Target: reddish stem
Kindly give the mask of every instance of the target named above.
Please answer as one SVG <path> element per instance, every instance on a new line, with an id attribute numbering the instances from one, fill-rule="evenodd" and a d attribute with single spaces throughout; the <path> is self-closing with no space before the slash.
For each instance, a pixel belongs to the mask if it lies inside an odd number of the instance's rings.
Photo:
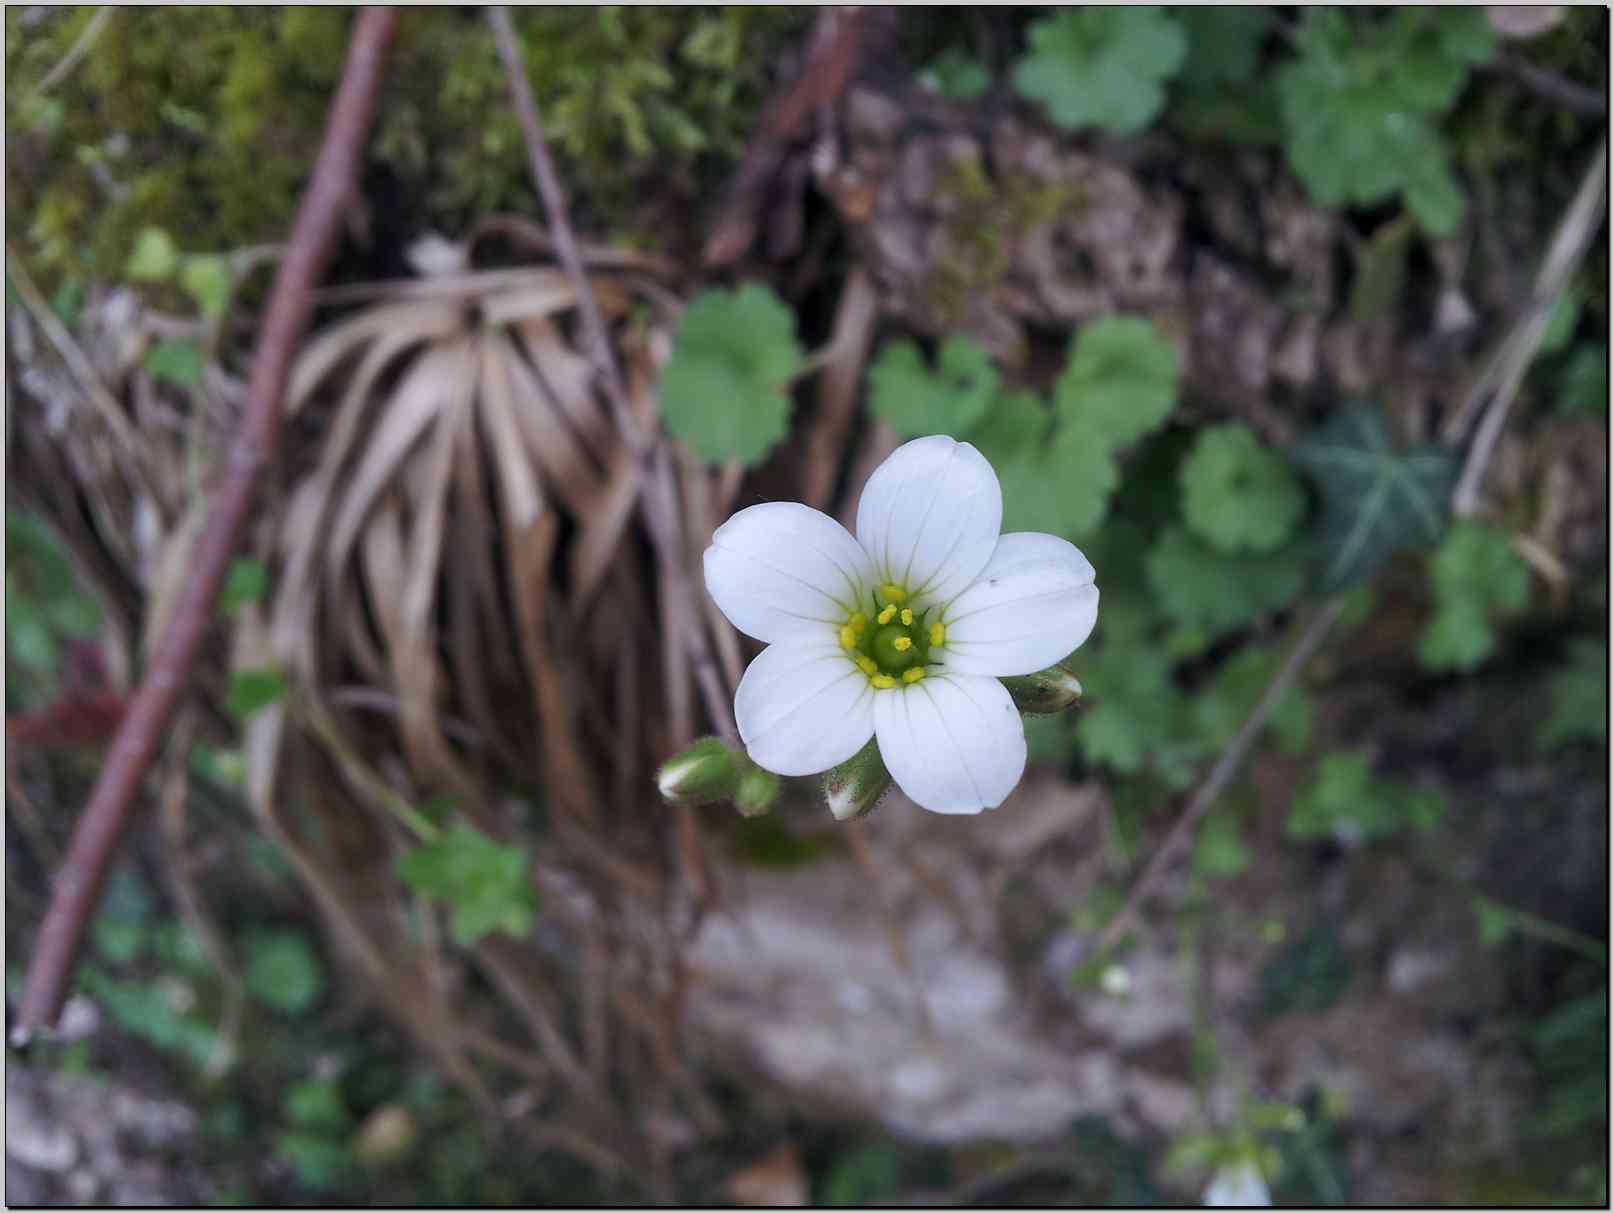
<path id="1" fill-rule="evenodd" d="M 19 1045 L 58 1017 L 75 966 L 84 927 L 97 906 L 109 864 L 128 825 L 139 789 L 190 679 L 200 645 L 238 540 L 259 474 L 275 451 L 282 397 L 295 351 L 313 310 L 312 292 L 335 245 L 338 227 L 356 184 L 358 160 L 367 136 L 396 19 L 393 8 L 365 8 L 357 15 L 341 82 L 331 106 L 317 163 L 299 209 L 285 256 L 278 269 L 255 351 L 241 422 L 213 496 L 206 523 L 189 561 L 189 574 L 146 676 L 129 705 L 88 803 L 77 824 L 40 929 L 12 1038 Z"/>

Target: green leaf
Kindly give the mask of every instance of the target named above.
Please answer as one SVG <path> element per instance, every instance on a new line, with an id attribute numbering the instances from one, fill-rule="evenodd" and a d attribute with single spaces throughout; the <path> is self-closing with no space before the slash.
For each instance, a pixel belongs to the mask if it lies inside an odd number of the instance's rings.
<path id="1" fill-rule="evenodd" d="M 1262 5 L 1218 6 L 1179 6 L 1171 13 L 1186 31 L 1189 51 L 1176 81 L 1169 117 L 1173 124 L 1192 137 L 1270 145 L 1280 142 L 1282 134 L 1274 82 L 1269 73 L 1259 73 L 1262 46 L 1272 25 L 1272 9 Z"/>
<path id="2" fill-rule="evenodd" d="M 1281 457 L 1263 447 L 1252 430 L 1236 422 L 1201 429 L 1194 446 L 1180 470 L 1184 519 L 1195 532 L 1221 550 L 1234 553 L 1242 551 L 1269 552 L 1281 546 L 1292 533 L 1306 505 L 1301 487 Z"/>
<path id="3" fill-rule="evenodd" d="M 135 281 L 165 281 L 171 277 L 178 266 L 179 256 L 177 247 L 166 231 L 155 227 L 147 227 L 140 232 L 125 268 L 126 276 Z"/>
<path id="4" fill-rule="evenodd" d="M 973 100 L 984 94 L 990 86 L 991 74 L 979 61 L 959 48 L 953 47 L 944 51 L 918 74 L 918 80 L 921 85 L 952 100 L 965 101 Z"/>
<path id="5" fill-rule="evenodd" d="M 146 353 L 143 366 L 153 378 L 187 388 L 195 388 L 201 384 L 203 376 L 203 359 L 200 349 L 195 342 L 185 339 L 171 339 L 154 344 Z"/>
<path id="6" fill-rule="evenodd" d="M 709 464 L 737 460 L 750 466 L 758 463 L 787 432 L 790 409 L 789 384 L 802 365 L 802 353 L 796 339 L 793 312 L 766 287 L 752 283 L 735 290 L 711 289 L 700 293 L 684 312 L 661 386 L 663 415 L 667 429 Z"/>
<path id="7" fill-rule="evenodd" d="M 1449 168 L 1448 150 L 1433 121 L 1458 95 L 1471 68 L 1489 59 L 1495 42 L 1482 8 L 1398 9 L 1386 14 L 1313 7 L 1304 11 L 1296 35 L 1297 55 L 1276 74 L 1289 160 L 1316 201 L 1324 206 L 1373 205 L 1401 193 L 1421 224 L 1434 235 L 1448 235 L 1460 219 L 1465 204 Z"/>
<path id="8" fill-rule="evenodd" d="M 1318 531 L 1322 586 L 1330 592 L 1368 579 L 1398 550 L 1433 545 L 1443 536 L 1447 520 L 1448 500 L 1457 473 L 1452 453 L 1430 444 L 1400 452 L 1392 447 L 1382 414 L 1368 406 L 1354 403 L 1336 412 L 1325 424 L 1293 445 L 1289 456 L 1313 477 L 1323 501 Z"/>
<path id="9" fill-rule="evenodd" d="M 1474 897 L 1471 902 L 1477 918 L 1481 943 L 1488 948 L 1503 944 L 1512 933 L 1514 920 L 1512 914 L 1505 908 L 1482 897 Z"/>
<path id="10" fill-rule="evenodd" d="M 1605 743 L 1608 735 L 1608 649 L 1605 640 L 1592 637 L 1578 637 L 1571 643 L 1568 660 L 1550 676 L 1551 713 L 1541 724 L 1535 740 L 1540 747 L 1550 749 L 1582 741 Z"/>
<path id="11" fill-rule="evenodd" d="M 461 823 L 446 831 L 436 841 L 416 847 L 401 857 L 398 865 L 401 878 L 415 891 L 441 900 L 452 907 L 450 928 L 456 942 L 467 947 L 497 931 L 519 939 L 529 935 L 534 924 L 538 903 L 537 891 L 530 880 L 528 853 L 521 847 L 501 844 L 474 828 Z"/>
<path id="12" fill-rule="evenodd" d="M 1348 988 L 1351 972 L 1349 960 L 1335 932 L 1323 922 L 1319 924 L 1272 957 L 1260 973 L 1261 1011 L 1268 1016 L 1296 1013 L 1320 1014 L 1336 1004 Z"/>
<path id="13" fill-rule="evenodd" d="M 1471 670 L 1488 658 L 1495 650 L 1494 621 L 1518 614 L 1529 605 L 1530 575 L 1528 567 L 1515 552 L 1506 532 L 1488 523 L 1466 519 L 1452 527 L 1429 563 L 1437 610 L 1422 637 L 1419 652 L 1423 666 L 1433 670 Z"/>
<path id="14" fill-rule="evenodd" d="M 1100 318 L 1080 328 L 1073 341 L 1069 363 L 1054 387 L 1054 404 L 1061 422 L 1083 440 L 1112 452 L 1129 445 L 1163 425 L 1176 403 L 1179 363 L 1175 348 L 1150 320 L 1140 316 L 1120 315 Z M 1107 9 L 1100 11 L 1127 12 L 1136 10 Z"/>
<path id="15" fill-rule="evenodd" d="M 876 1144 L 859 1147 L 836 1158 L 825 1179 L 820 1203 L 830 1207 L 865 1207 L 889 1200 L 900 1192 L 903 1176 L 902 1155 L 890 1146 Z"/>
<path id="16" fill-rule="evenodd" d="M 262 601 L 269 588 L 269 574 L 267 566 L 261 561 L 248 558 L 240 558 L 232 562 L 226 583 L 220 598 L 220 608 L 226 614 L 234 614 L 244 605 Z"/>
<path id="17" fill-rule="evenodd" d="M 1278 654 L 1268 649 L 1246 647 L 1221 665 L 1211 682 L 1200 689 L 1193 699 L 1193 712 L 1207 748 L 1219 749 L 1231 740 L 1260 699 L 1278 664 Z M 1312 711 L 1311 704 L 1302 687 L 1295 685 L 1288 690 L 1270 715 L 1266 728 L 1282 749 L 1290 753 L 1302 752 L 1309 741 Z"/>
<path id="18" fill-rule="evenodd" d="M 870 406 L 874 413 L 904 437 L 965 432 L 985 414 L 997 392 L 998 376 L 988 351 L 968 336 L 948 337 L 939 350 L 939 367 L 932 372 L 913 341 L 888 342 L 869 372 Z"/>
<path id="19" fill-rule="evenodd" d="M 1562 413 L 1584 412 L 1589 413 L 1606 412 L 1608 403 L 1608 372 L 1609 350 L 1606 342 L 1589 341 L 1578 344 L 1559 377 L 1556 409 Z"/>
<path id="20" fill-rule="evenodd" d="M 243 720 L 284 697 L 288 687 L 285 675 L 274 666 L 238 670 L 232 673 L 226 700 L 226 709 L 235 718 Z"/>
<path id="21" fill-rule="evenodd" d="M 1214 551 L 1180 526 L 1169 527 L 1148 552 L 1146 563 L 1147 578 L 1159 606 L 1170 619 L 1190 627 L 1201 627 L 1216 635 L 1252 621 L 1265 612 L 1287 606 L 1306 586 L 1305 566 L 1298 550 L 1291 548 L 1265 555 L 1232 556 Z"/>
<path id="22" fill-rule="evenodd" d="M 181 285 L 199 304 L 207 318 L 216 319 L 222 315 L 228 303 L 234 280 L 227 259 L 219 255 L 198 255 L 185 258 L 181 273 Z"/>
<path id="23" fill-rule="evenodd" d="M 1352 319 L 1364 323 L 1381 316 L 1394 314 L 1404 290 L 1408 256 L 1416 229 L 1404 216 L 1382 225 L 1365 244 L 1357 260 L 1355 277 L 1351 287 L 1350 308 Z"/>
<path id="24" fill-rule="evenodd" d="M 1223 806 L 1212 811 L 1206 818 L 1201 828 L 1195 850 L 1194 867 L 1196 871 L 1210 878 L 1225 878 L 1237 876 L 1246 869 L 1251 859 L 1251 853 L 1241 840 L 1241 826 L 1237 813 Z"/>
<path id="25" fill-rule="evenodd" d="M 317 1002 L 324 989 L 324 978 L 320 962 L 304 933 L 296 930 L 275 930 L 252 933 L 246 936 L 247 961 L 245 983 L 248 993 L 276 1011 L 293 1016 L 304 1014 Z"/>
<path id="26" fill-rule="evenodd" d="M 338 1186 L 350 1173 L 354 1166 L 352 1153 L 345 1143 L 331 1141 L 325 1137 L 313 1134 L 287 1131 L 280 1134 L 276 1141 L 276 1155 L 293 1169 L 301 1183 L 314 1188 L 328 1188 Z"/>
<path id="27" fill-rule="evenodd" d="M 1052 413 L 1032 394 L 1012 391 L 999 397 L 984 421 L 967 435 L 997 470 L 1004 497 L 1003 529 L 1043 531 L 1078 538 L 1093 533 L 1105 516 L 1118 476 L 1113 459 L 1104 448 L 1083 440 L 1067 427 L 1054 431 Z"/>
<path id="28" fill-rule="evenodd" d="M 1179 24 L 1159 6 L 1094 6 L 1063 8 L 1034 22 L 1029 29 L 1029 51 L 1014 68 L 1013 81 L 1020 94 L 1045 106 L 1054 122 L 1068 130 L 1096 127 L 1124 136 L 1142 130 L 1160 111 L 1164 103 L 1164 84 L 1178 71 L 1187 52 L 1187 40 Z"/>
<path id="29" fill-rule="evenodd" d="M 285 1114 L 288 1121 L 302 1129 L 318 1133 L 340 1133 L 352 1124 L 352 1115 L 348 1108 L 339 1083 L 329 1079 L 312 1079 L 300 1082 L 291 1087 L 285 1101 Z"/>
<path id="30" fill-rule="evenodd" d="M 1305 840 L 1331 836 L 1347 841 L 1369 841 L 1391 836 L 1409 827 L 1427 831 L 1444 815 L 1444 801 L 1440 795 L 1374 776 L 1368 756 L 1362 751 L 1342 751 L 1324 756 L 1312 778 L 1296 797 L 1285 829 L 1290 839 Z"/>

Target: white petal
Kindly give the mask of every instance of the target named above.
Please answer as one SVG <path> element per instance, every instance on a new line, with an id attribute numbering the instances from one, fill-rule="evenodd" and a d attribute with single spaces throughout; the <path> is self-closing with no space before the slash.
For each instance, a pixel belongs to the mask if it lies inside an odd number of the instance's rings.
<path id="1" fill-rule="evenodd" d="M 769 771 L 786 776 L 814 774 L 831 768 L 856 753 L 873 734 L 873 689 L 867 679 L 832 639 L 827 641 L 799 641 L 769 646 L 748 666 L 736 692 L 735 710 L 739 732 L 753 761 Z"/>
<path id="2" fill-rule="evenodd" d="M 1074 545 L 1059 537 L 1043 533 L 1024 532 L 1004 534 L 978 580 L 947 606 L 942 616 L 947 632 L 941 660 L 949 672 L 997 677 L 1030 674 L 1049 667 L 1076 649 L 1088 638 L 1096 622 L 1099 597 L 1092 565 Z"/>
<path id="3" fill-rule="evenodd" d="M 993 678 L 939 675 L 896 689 L 875 693 L 873 716 L 881 754 L 897 785 L 921 807 L 940 813 L 973 814 L 999 805 L 1016 786 L 1026 765 L 1027 747 L 1021 718 L 1004 686 Z"/>
<path id="4" fill-rule="evenodd" d="M 874 582 L 870 561 L 857 541 L 836 521 L 804 504 L 772 501 L 742 510 L 717 529 L 703 559 L 707 589 L 728 620 L 740 631 L 768 643 L 817 631 L 820 624 L 841 625 L 863 602 Z"/>
<path id="5" fill-rule="evenodd" d="M 871 475 L 858 502 L 857 537 L 872 559 L 881 581 L 903 584 L 922 602 L 945 602 L 972 582 L 988 560 L 999 536 L 1002 516 L 1002 497 L 998 480 L 988 461 L 972 446 L 941 435 L 912 440 L 894 451 Z"/>

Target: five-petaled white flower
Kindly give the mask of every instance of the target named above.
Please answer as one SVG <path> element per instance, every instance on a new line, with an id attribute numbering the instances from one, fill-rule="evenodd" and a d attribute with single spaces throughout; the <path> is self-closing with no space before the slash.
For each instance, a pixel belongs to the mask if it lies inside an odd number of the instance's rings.
<path id="1" fill-rule="evenodd" d="M 996 473 L 979 451 L 948 436 L 913 439 L 894 452 L 869 478 L 859 503 L 855 537 L 826 515 L 799 503 L 771 502 L 746 508 L 718 528 L 703 558 L 707 590 L 737 629 L 768 645 L 747 669 L 736 692 L 736 722 L 751 759 L 779 775 L 807 775 L 830 769 L 856 753 L 873 737 L 896 784 L 918 805 L 940 813 L 975 813 L 998 806 L 1020 781 L 1028 753 L 1020 714 L 999 678 L 1034 673 L 1054 664 L 1082 644 L 1095 626 L 1099 596 L 1092 566 L 1074 545 L 1050 534 L 1001 533 L 1002 497 Z"/>

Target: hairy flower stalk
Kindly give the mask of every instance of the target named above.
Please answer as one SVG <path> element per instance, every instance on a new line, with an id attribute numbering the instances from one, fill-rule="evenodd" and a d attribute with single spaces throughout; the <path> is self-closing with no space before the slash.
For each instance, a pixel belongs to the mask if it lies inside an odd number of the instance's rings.
<path id="1" fill-rule="evenodd" d="M 703 559 L 708 591 L 736 628 L 768 645 L 745 672 L 736 694 L 736 720 L 751 761 L 778 775 L 805 775 L 840 768 L 867 748 L 878 768 L 920 806 L 940 813 L 975 813 L 998 806 L 1019 782 L 1027 758 L 1020 710 L 1050 711 L 1074 701 L 1080 684 L 1055 664 L 1087 639 L 1096 621 L 1098 598 L 1092 566 L 1072 543 L 1041 532 L 1001 534 L 1002 498 L 996 474 L 973 445 L 934 435 L 904 444 L 871 475 L 859 503 L 855 537 L 828 516 L 800 504 L 774 501 L 742 510 L 716 531 Z M 825 788 L 836 817 L 854 817 L 870 809 L 884 789 L 872 767 L 834 771 Z"/>

